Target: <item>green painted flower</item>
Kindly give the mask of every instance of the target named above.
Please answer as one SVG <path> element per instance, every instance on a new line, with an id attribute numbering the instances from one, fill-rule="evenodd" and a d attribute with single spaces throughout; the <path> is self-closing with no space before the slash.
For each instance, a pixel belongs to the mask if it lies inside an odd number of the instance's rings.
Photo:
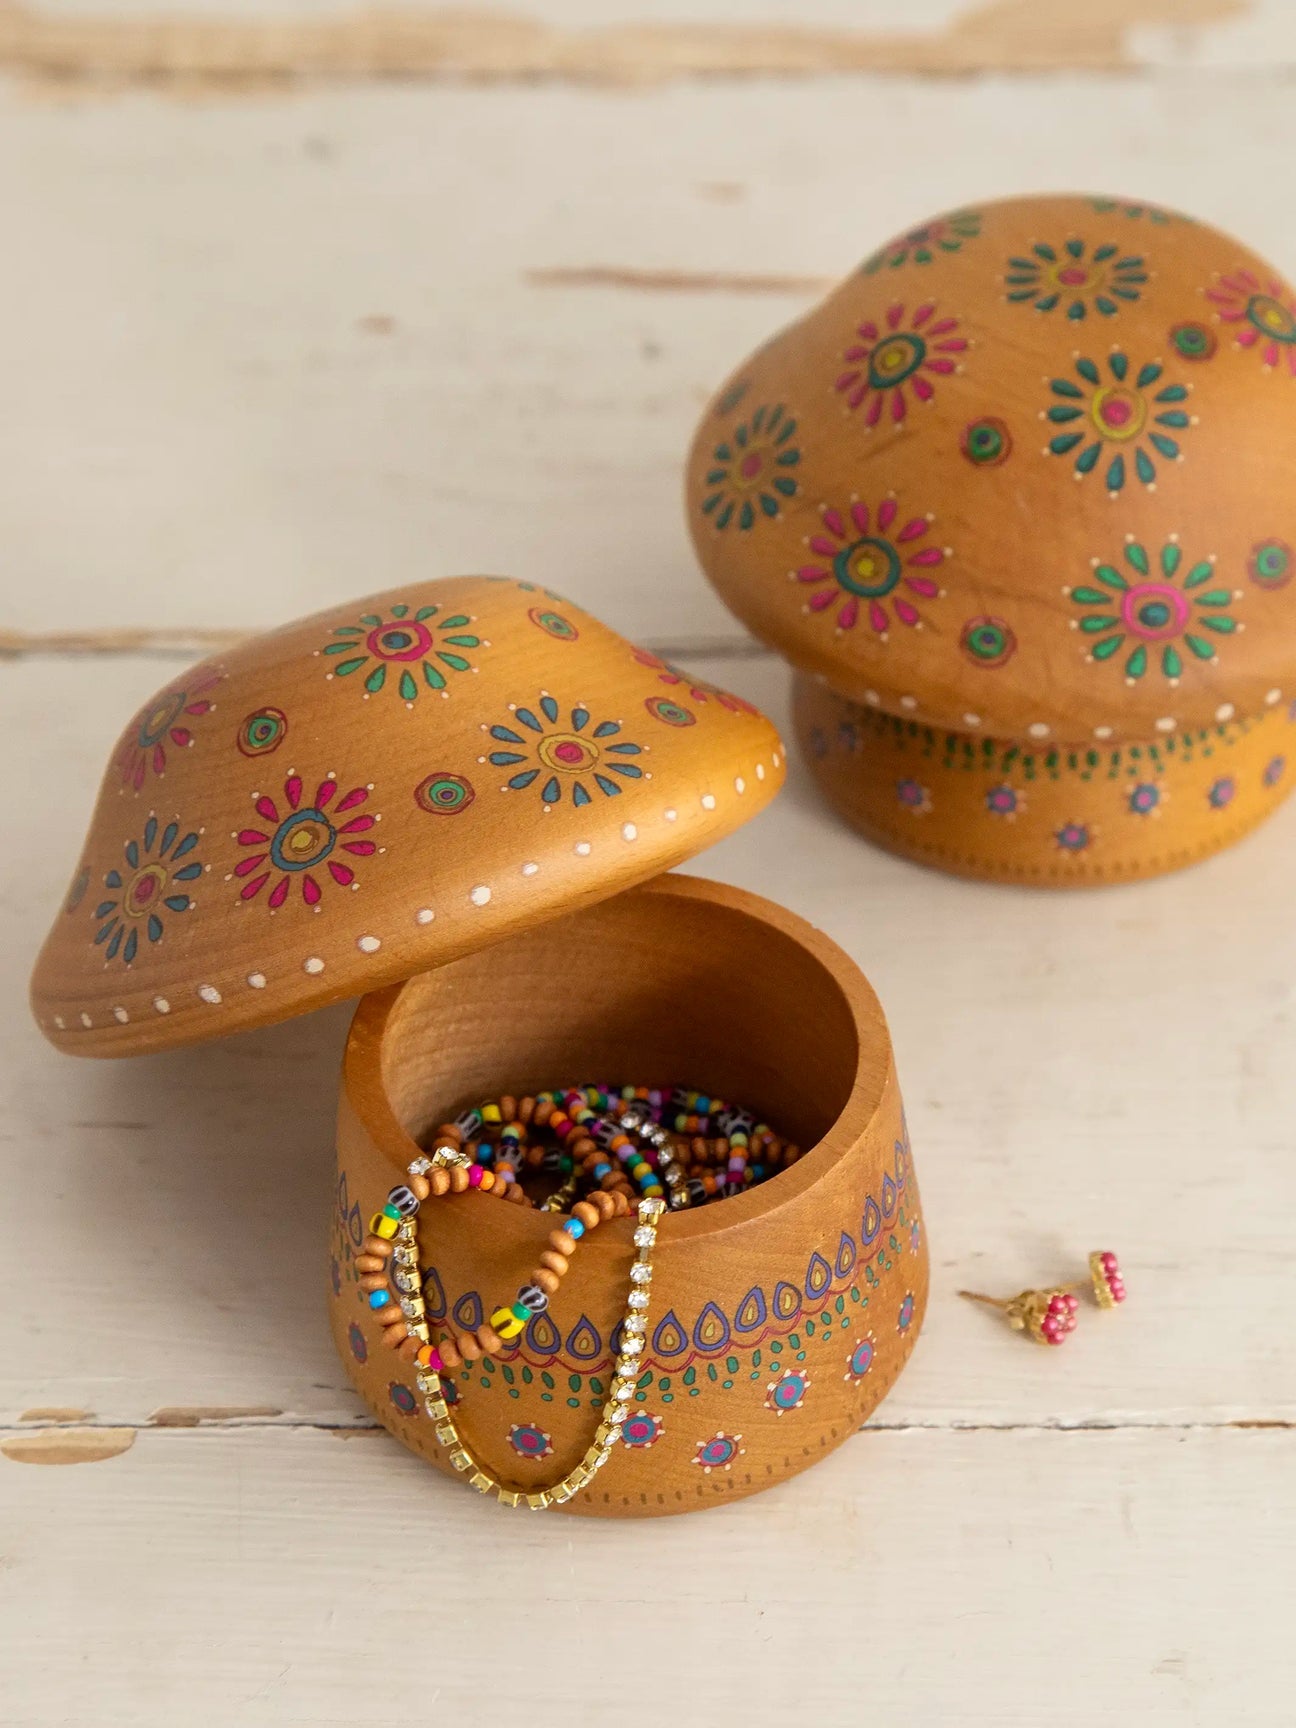
<path id="1" fill-rule="evenodd" d="M 1159 361 L 1148 361 L 1132 377 L 1129 357 L 1117 348 L 1106 357 L 1106 377 L 1098 363 L 1080 354 L 1074 358 L 1078 384 L 1069 378 L 1053 378 L 1049 386 L 1056 401 L 1042 414 L 1048 423 L 1057 428 L 1047 444 L 1046 453 L 1059 456 L 1074 454 L 1074 470 L 1079 479 L 1094 471 L 1106 452 L 1110 457 L 1103 476 L 1109 493 L 1115 495 L 1125 487 L 1131 466 L 1138 480 L 1150 488 L 1156 484 L 1157 470 L 1154 455 L 1170 461 L 1182 460 L 1181 442 L 1174 435 L 1194 425 L 1194 419 L 1184 407 L 1190 387 L 1172 382 L 1154 390 L 1165 370 Z"/>
<path id="2" fill-rule="evenodd" d="M 428 604 L 413 612 L 407 604 L 392 605 L 389 616 L 367 613 L 357 623 L 336 628 L 332 640 L 320 652 L 329 664 L 329 677 L 346 678 L 360 672 L 366 698 L 383 690 L 390 680 L 406 704 L 412 704 L 424 689 L 448 695 L 446 672 L 470 671 L 471 663 L 460 650 L 490 646 L 467 629 L 474 620 L 462 612 L 442 617 L 438 605 Z"/>
<path id="3" fill-rule="evenodd" d="M 1183 648 L 1198 661 L 1211 661 L 1217 656 L 1213 636 L 1233 634 L 1240 626 L 1229 610 L 1237 596 L 1227 588 L 1215 586 L 1215 559 L 1209 556 L 1184 569 L 1184 558 L 1176 536 L 1167 541 L 1158 555 L 1155 571 L 1145 546 L 1129 536 L 1122 555 L 1129 574 L 1108 563 L 1093 560 L 1095 586 L 1078 586 L 1065 591 L 1083 613 L 1072 625 L 1092 641 L 1088 657 L 1102 663 L 1124 652 L 1125 679 L 1132 684 L 1142 678 L 1155 662 L 1171 685 L 1177 685 L 1184 671 Z"/>
<path id="4" fill-rule="evenodd" d="M 979 237 L 981 229 L 981 215 L 978 211 L 962 209 L 909 230 L 870 256 L 862 267 L 863 274 L 873 274 L 884 267 L 898 268 L 911 261 L 921 265 L 931 264 L 939 255 L 958 252 L 966 242 Z"/>
<path id="5" fill-rule="evenodd" d="M 1059 248 L 1044 242 L 1034 244 L 1027 255 L 1011 257 L 1005 277 L 1008 302 L 1031 302 L 1038 311 L 1048 313 L 1064 305 L 1068 320 L 1081 321 L 1092 310 L 1107 318 L 1117 313 L 1121 305 L 1136 302 L 1149 278 L 1145 260 L 1141 256 L 1123 255 L 1117 245 L 1108 242 L 1090 249 L 1082 239 L 1070 237 Z"/>

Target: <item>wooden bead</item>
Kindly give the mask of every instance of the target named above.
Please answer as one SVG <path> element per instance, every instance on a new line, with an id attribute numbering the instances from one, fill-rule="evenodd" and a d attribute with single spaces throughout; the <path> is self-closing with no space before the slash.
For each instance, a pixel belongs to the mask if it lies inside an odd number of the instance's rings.
<path id="1" fill-rule="evenodd" d="M 597 1209 L 587 1201 L 579 1201 L 572 1208 L 572 1215 L 585 1226 L 586 1230 L 591 1230 L 597 1226 L 600 1221 L 600 1215 Z"/>
<path id="2" fill-rule="evenodd" d="M 538 1103 L 535 1109 L 533 1119 L 537 1125 L 543 1127 L 549 1120 L 554 1111 L 553 1101 L 545 1100 Z"/>
<path id="3" fill-rule="evenodd" d="M 369 1273 L 361 1277 L 359 1282 L 361 1290 L 368 1293 L 386 1288 L 388 1281 L 385 1273 Z"/>
<path id="4" fill-rule="evenodd" d="M 546 1267 L 540 1267 L 529 1273 L 529 1281 L 537 1285 L 549 1295 L 553 1295 L 559 1287 L 560 1279 L 556 1273 Z"/>
<path id="5" fill-rule="evenodd" d="M 443 1362 L 447 1370 L 455 1370 L 462 1366 L 462 1357 L 453 1339 L 447 1336 L 440 1340 L 437 1347 Z"/>
<path id="6" fill-rule="evenodd" d="M 503 1341 L 493 1326 L 485 1322 L 477 1331 L 476 1338 L 485 1353 L 492 1356 L 497 1354 L 504 1348 Z"/>
<path id="7" fill-rule="evenodd" d="M 566 1230 L 556 1229 L 551 1231 L 548 1240 L 549 1246 L 559 1254 L 566 1257 L 575 1253 L 576 1241 Z"/>
<path id="8" fill-rule="evenodd" d="M 631 1209 L 631 1203 L 630 1190 L 620 1190 L 612 1196 L 614 1207 L 614 1216 L 621 1217 L 628 1215 Z"/>
<path id="9" fill-rule="evenodd" d="M 504 1123 L 512 1123 L 517 1117 L 517 1100 L 511 1096 L 506 1094 L 499 1101 L 499 1105 L 501 1118 Z"/>
<path id="10" fill-rule="evenodd" d="M 354 1263 L 357 1270 L 362 1273 L 369 1273 L 381 1271 L 386 1263 L 378 1254 L 363 1253 L 356 1256 Z"/>
<path id="11" fill-rule="evenodd" d="M 451 1191 L 457 1194 L 465 1191 L 471 1186 L 467 1168 L 461 1165 L 451 1166 L 449 1173 Z"/>
<path id="12" fill-rule="evenodd" d="M 408 1184 L 411 1190 L 420 1201 L 426 1200 L 431 1192 L 431 1186 L 426 1176 L 415 1174 L 408 1177 Z"/>
<path id="13" fill-rule="evenodd" d="M 457 1335 L 455 1341 L 460 1352 L 465 1361 L 472 1362 L 479 1360 L 483 1354 L 482 1349 L 476 1337 L 473 1333 L 466 1331 Z"/>
<path id="14" fill-rule="evenodd" d="M 561 1276 L 567 1272 L 569 1264 L 565 1256 L 551 1249 L 547 1249 L 539 1255 L 540 1266 L 551 1270 Z"/>
<path id="15" fill-rule="evenodd" d="M 615 1215 L 615 1205 L 608 1193 L 598 1189 L 589 1196 L 589 1202 L 599 1213 L 601 1219 L 606 1220 Z"/>
<path id="16" fill-rule="evenodd" d="M 457 1150 L 462 1146 L 462 1133 L 455 1123 L 444 1123 L 436 1130 L 436 1149 Z"/>
<path id="17" fill-rule="evenodd" d="M 446 1168 L 438 1167 L 431 1172 L 430 1179 L 431 1192 L 434 1196 L 439 1197 L 443 1196 L 450 1190 L 450 1173 Z"/>
<path id="18" fill-rule="evenodd" d="M 398 1345 L 396 1354 L 402 1359 L 408 1361 L 413 1361 L 422 1347 L 421 1341 L 416 1337 L 410 1335 Z"/>
<path id="19" fill-rule="evenodd" d="M 526 1096 L 519 1101 L 517 1119 L 525 1125 L 529 1125 L 532 1120 L 536 1106 L 536 1101 L 534 1097 Z"/>
<path id="20" fill-rule="evenodd" d="M 390 1258 L 393 1252 L 393 1246 L 391 1242 L 374 1235 L 370 1235 L 365 1238 L 363 1246 L 366 1253 L 379 1259 L 384 1263 Z"/>

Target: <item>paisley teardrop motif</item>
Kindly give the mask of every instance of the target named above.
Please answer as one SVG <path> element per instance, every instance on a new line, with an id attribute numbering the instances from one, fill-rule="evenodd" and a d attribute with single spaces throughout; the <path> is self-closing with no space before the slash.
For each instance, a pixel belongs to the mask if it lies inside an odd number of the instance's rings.
<path id="1" fill-rule="evenodd" d="M 799 1291 L 786 1282 L 780 1281 L 775 1288 L 773 1298 L 774 1313 L 779 1320 L 789 1320 L 799 1313 L 802 1299 Z"/>
<path id="2" fill-rule="evenodd" d="M 742 1300 L 738 1308 L 735 1319 L 735 1329 L 742 1333 L 754 1332 L 765 1323 L 768 1313 L 766 1300 L 760 1287 L 753 1287 Z"/>
<path id="3" fill-rule="evenodd" d="M 679 1355 L 687 1348 L 688 1339 L 673 1310 L 670 1310 L 659 1323 L 653 1334 L 652 1345 L 653 1354 L 660 1358 L 667 1358 Z"/>
<path id="4" fill-rule="evenodd" d="M 882 1220 L 880 1210 L 875 1199 L 870 1195 L 866 1202 L 863 1215 L 861 1238 L 862 1243 L 866 1248 L 875 1240 L 880 1232 Z"/>
<path id="5" fill-rule="evenodd" d="M 719 1352 L 727 1346 L 731 1335 L 728 1321 L 722 1310 L 712 1301 L 708 1301 L 703 1308 L 695 1325 L 693 1333 L 694 1344 L 700 1351 Z"/>
<path id="6" fill-rule="evenodd" d="M 895 1141 L 896 1173 L 896 1181 L 902 1192 L 907 1183 L 910 1160 L 909 1145 L 907 1139 Z"/>
<path id="7" fill-rule="evenodd" d="M 603 1349 L 601 1337 L 587 1317 L 583 1313 L 568 1335 L 566 1342 L 566 1351 L 572 1357 L 578 1360 L 592 1360 L 601 1354 Z"/>
<path id="8" fill-rule="evenodd" d="M 454 1307 L 452 1316 L 457 1329 L 475 1332 L 484 1324 L 483 1306 L 479 1294 L 473 1290 L 462 1295 Z"/>
<path id="9" fill-rule="evenodd" d="M 840 1278 L 847 1276 L 856 1265 L 857 1255 L 855 1245 L 851 1237 L 844 1230 L 841 1235 L 834 1268 L 836 1276 Z"/>
<path id="10" fill-rule="evenodd" d="M 828 1264 L 817 1251 L 811 1257 L 805 1280 L 806 1294 L 812 1299 L 818 1298 L 830 1287 L 832 1280 L 832 1271 Z"/>
<path id="11" fill-rule="evenodd" d="M 894 1214 L 898 1201 L 898 1195 L 896 1185 L 891 1176 L 887 1175 L 883 1178 L 882 1191 L 882 1209 L 884 1217 L 889 1218 Z"/>
<path id="12" fill-rule="evenodd" d="M 362 1247 L 365 1234 L 362 1217 L 358 1202 L 350 1201 L 346 1173 L 340 1172 L 338 1187 L 338 1208 L 354 1248 L 358 1249 Z"/>
<path id="13" fill-rule="evenodd" d="M 551 1357 L 559 1351 L 561 1344 L 561 1335 L 553 1321 L 547 1313 L 540 1313 L 532 1318 L 528 1323 L 525 1335 L 528 1352 L 537 1357 Z"/>
<path id="14" fill-rule="evenodd" d="M 447 1310 L 447 1300 L 442 1282 L 435 1267 L 429 1267 L 423 1277 L 423 1294 L 425 1310 L 428 1316 L 434 1319 L 443 1319 Z"/>

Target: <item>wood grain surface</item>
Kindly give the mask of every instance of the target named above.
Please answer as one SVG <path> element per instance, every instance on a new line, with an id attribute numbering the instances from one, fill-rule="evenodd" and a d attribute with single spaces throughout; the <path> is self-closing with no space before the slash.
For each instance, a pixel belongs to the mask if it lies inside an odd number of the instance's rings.
<path id="1" fill-rule="evenodd" d="M 981 73 L 788 71 L 740 81 L 689 71 L 643 80 L 341 76 L 259 88 L 23 74 L 0 85 L 0 199 L 10 244 L 0 287 L 7 398 L 0 436 L 0 649 L 0 706 L 12 763 L 0 912 L 0 1143 L 12 1268 L 0 1318 L 0 1713 L 6 1728 L 343 1725 L 382 1711 L 465 1728 L 607 1722 L 631 1708 L 697 1728 L 889 1719 L 918 1728 L 1082 1728 L 1117 1712 L 1149 1728 L 1289 1728 L 1296 1348 L 1291 1333 L 1296 939 L 1288 892 L 1296 806 L 1211 863 L 1148 886 L 1048 897 L 947 879 L 872 850 L 831 817 L 800 772 L 769 811 L 689 866 L 773 898 L 825 929 L 870 976 L 890 1021 L 932 1246 L 932 1304 L 915 1359 L 865 1432 L 790 1485 L 704 1517 L 637 1526 L 517 1519 L 445 1484 L 376 1428 L 346 1384 L 322 1311 L 332 1134 L 346 1007 L 214 1045 L 117 1063 L 75 1064 L 47 1047 L 26 1015 L 27 972 L 71 867 L 110 740 L 185 658 L 157 636 L 173 629 L 197 652 L 274 621 L 418 576 L 492 567 L 549 584 L 761 705 L 786 729 L 786 667 L 750 650 L 692 565 L 679 495 L 688 430 L 723 371 L 914 213 L 1029 187 L 1128 190 L 1220 222 L 1291 273 L 1296 241 L 1279 185 L 1296 138 L 1288 84 L 1296 37 L 1285 1 L 1160 11 L 1130 3 L 1075 8 L 1039 72 L 1011 40 Z M 1037 1350 L 953 1295 L 962 1284 L 1005 1293 L 1082 1270 L 1088 1249 L 1112 1246 L 1128 1268 L 1128 1310 L 1090 1316 L 1062 1351 Z M 958 2 L 670 0 L 651 24 L 948 37 Z M 533 0 L 525 16 L 564 36 L 649 22 L 632 0 Z M 95 24 L 117 42 L 143 11 L 72 0 L 16 17 Z M 170 3 L 165 16 L 260 25 L 291 7 Z M 43 651 L 33 635 L 127 633 L 120 652 Z M 579 1673 L 582 1649 L 630 1672 Z M 1101 35 L 1111 66 L 1095 71 L 1080 51 Z"/>

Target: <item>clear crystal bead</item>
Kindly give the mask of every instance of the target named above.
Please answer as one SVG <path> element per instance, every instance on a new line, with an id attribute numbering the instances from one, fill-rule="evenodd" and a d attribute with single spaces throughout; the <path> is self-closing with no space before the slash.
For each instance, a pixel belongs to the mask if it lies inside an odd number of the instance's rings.
<path id="1" fill-rule="evenodd" d="M 613 1399 L 623 1403 L 633 1398 L 634 1389 L 632 1384 L 621 1382 L 616 1385 L 613 1390 Z"/>
<path id="2" fill-rule="evenodd" d="M 629 1336 L 623 1339 L 621 1346 L 621 1353 L 624 1357 L 631 1358 L 640 1354 L 644 1347 L 642 1338 L 635 1336 Z"/>
<path id="3" fill-rule="evenodd" d="M 403 1314 L 408 1318 L 413 1318 L 417 1316 L 419 1312 L 418 1306 L 411 1298 L 402 1296 L 399 1300 L 399 1305 Z"/>
<path id="4" fill-rule="evenodd" d="M 627 1316 L 624 1326 L 625 1333 L 629 1336 L 642 1336 L 646 1331 L 646 1321 L 644 1317 L 636 1312 Z"/>
<path id="5" fill-rule="evenodd" d="M 428 1156 L 420 1155 L 413 1160 L 407 1167 L 409 1175 L 425 1175 L 432 1167 L 432 1161 Z"/>
<path id="6" fill-rule="evenodd" d="M 633 1241 L 637 1247 L 650 1247 L 654 1245 L 656 1237 L 656 1231 L 650 1226 L 641 1225 L 634 1230 Z"/>
<path id="7" fill-rule="evenodd" d="M 628 1305 L 631 1309 L 642 1310 L 648 1307 L 650 1298 L 645 1291 L 633 1290 L 628 1297 Z"/>
<path id="8" fill-rule="evenodd" d="M 650 1263 L 640 1261 L 633 1265 L 630 1273 L 631 1281 L 638 1285 L 647 1285 L 652 1279 L 652 1268 Z"/>
<path id="9" fill-rule="evenodd" d="M 604 1415 L 605 1420 L 612 1426 L 618 1426 L 626 1420 L 627 1412 L 620 1404 L 612 1403 L 605 1408 Z"/>

